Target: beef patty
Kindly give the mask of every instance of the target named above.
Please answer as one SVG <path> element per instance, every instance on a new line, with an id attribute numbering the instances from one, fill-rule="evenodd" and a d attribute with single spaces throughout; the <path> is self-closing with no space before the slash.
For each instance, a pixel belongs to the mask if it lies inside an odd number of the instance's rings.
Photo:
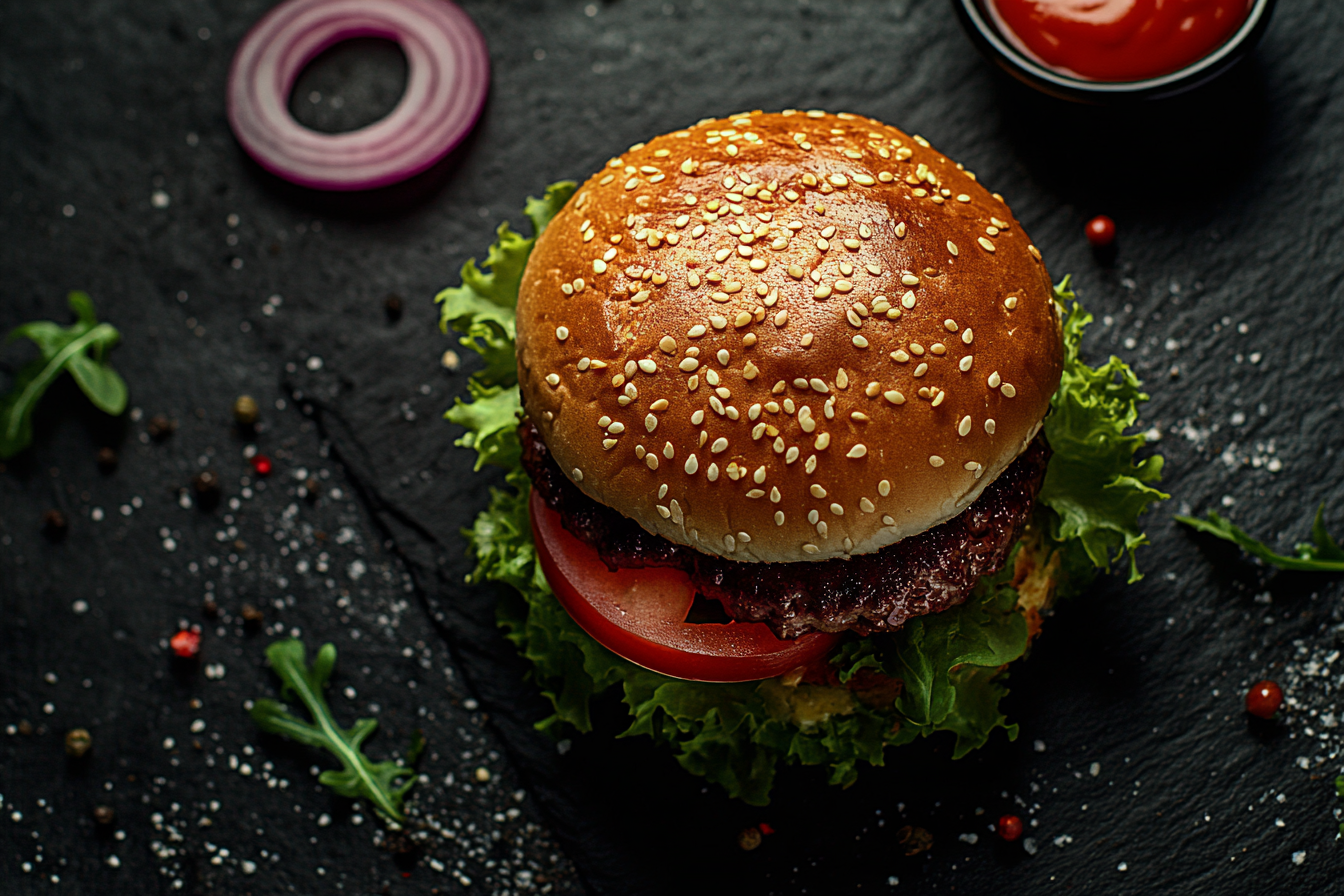
<path id="1" fill-rule="evenodd" d="M 685 571 L 703 596 L 717 600 L 733 620 L 766 623 L 780 638 L 794 638 L 813 631 L 872 633 L 897 630 L 911 617 L 940 612 L 964 601 L 979 578 L 1000 570 L 1030 517 L 1051 451 L 1041 435 L 962 513 L 948 522 L 869 554 L 813 562 L 752 563 L 729 560 L 668 541 L 641 528 L 616 511 L 589 498 L 562 474 L 530 420 L 520 425 L 523 464 L 548 506 L 560 514 L 565 529 L 596 550 L 609 568 L 674 567 Z"/>

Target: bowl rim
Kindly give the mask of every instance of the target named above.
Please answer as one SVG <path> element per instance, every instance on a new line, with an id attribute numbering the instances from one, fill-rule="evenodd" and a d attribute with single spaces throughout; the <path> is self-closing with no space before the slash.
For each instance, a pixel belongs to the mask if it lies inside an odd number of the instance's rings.
<path id="1" fill-rule="evenodd" d="M 1068 96 L 1108 97 L 1119 98 L 1142 94 L 1165 95 L 1195 86 L 1217 75 L 1235 60 L 1230 58 L 1241 49 L 1248 39 L 1264 25 L 1277 0 L 1256 0 L 1240 27 L 1212 52 L 1181 68 L 1163 75 L 1140 80 L 1112 82 L 1091 80 L 1064 75 L 1030 58 L 1005 38 L 995 23 L 988 18 L 982 8 L 991 0 L 952 0 L 964 21 L 1000 60 L 1007 63 L 1035 82 L 1035 86 Z"/>

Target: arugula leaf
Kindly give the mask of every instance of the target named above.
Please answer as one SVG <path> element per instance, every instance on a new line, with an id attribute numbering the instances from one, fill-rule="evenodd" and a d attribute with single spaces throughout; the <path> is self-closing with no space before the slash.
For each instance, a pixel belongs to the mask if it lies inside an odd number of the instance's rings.
<path id="1" fill-rule="evenodd" d="M 519 462 L 513 310 L 517 283 L 533 243 L 502 227 L 487 259 L 495 278 L 486 282 L 472 263 L 463 268 L 463 286 L 439 293 L 444 328 L 457 330 L 466 346 L 482 354 L 487 366 L 470 381 L 468 397 L 445 415 L 468 430 L 456 443 L 478 451 L 477 468 L 488 462 L 505 468 L 505 488 L 492 490 L 490 504 L 464 532 L 477 563 L 469 582 L 503 582 L 514 589 L 500 600 L 497 618 L 507 637 L 532 664 L 532 675 L 553 711 L 535 727 L 559 735 L 564 729 L 592 730 L 591 701 L 617 691 L 629 710 L 630 725 L 620 736 L 646 736 L 669 747 L 682 767 L 722 786 L 729 795 L 754 805 L 765 805 L 779 764 L 825 765 L 830 783 L 848 787 L 857 780 L 859 764 L 883 765 L 886 749 L 943 731 L 954 734 L 956 758 L 983 745 L 998 727 L 1015 739 L 1017 732 L 998 709 L 1006 689 L 1003 666 L 1026 653 L 1028 629 L 1012 585 L 1013 563 L 982 581 L 967 602 L 938 614 L 913 620 L 899 633 L 845 641 L 830 658 L 841 682 L 851 682 L 864 668 L 902 679 L 901 695 L 877 697 L 846 688 L 767 681 L 718 685 L 672 679 L 622 660 L 585 633 L 555 599 L 537 561 L 528 514 L 529 479 Z M 1038 567 L 1060 553 L 1060 594 L 1078 592 L 1100 568 L 1127 552 L 1144 542 L 1136 517 L 1150 502 L 1166 497 L 1148 485 L 1160 472 L 1161 458 L 1132 463 L 1143 436 L 1123 436 L 1144 397 L 1131 371 L 1117 358 L 1094 370 L 1079 360 L 1078 343 L 1090 317 L 1075 302 L 1065 323 L 1066 365 L 1055 412 L 1045 425 L 1053 448 L 1050 503 L 1042 502 L 1032 528 L 1041 534 L 1017 549 L 1037 551 Z M 560 183 L 527 206 L 538 234 L 574 189 Z M 1056 291 L 1057 301 L 1074 298 L 1065 281 Z M 1064 418 L 1052 432 L 1055 414 Z"/>
<path id="2" fill-rule="evenodd" d="M 296 638 L 273 642 L 267 649 L 268 660 L 282 682 L 282 695 L 294 696 L 303 703 L 313 721 L 307 722 L 290 713 L 282 703 L 268 699 L 257 699 L 250 714 L 263 731 L 287 737 L 305 745 L 326 749 L 342 763 L 342 770 L 323 770 L 318 781 L 344 797 L 367 799 L 383 817 L 397 823 L 405 822 L 403 803 L 405 795 L 416 783 L 415 765 L 424 747 L 423 734 L 417 730 L 408 751 L 405 765 L 392 761 L 373 763 L 362 753 L 362 744 L 379 727 L 375 719 L 360 719 L 348 730 L 337 725 L 323 694 L 336 662 L 336 648 L 330 642 L 321 647 L 311 667 L 307 666 L 305 645 Z"/>
<path id="3" fill-rule="evenodd" d="M 1316 513 L 1312 528 L 1312 543 L 1300 543 L 1295 546 L 1296 557 L 1278 554 L 1214 511 L 1209 511 L 1207 519 L 1176 515 L 1175 520 L 1198 530 L 1236 544 L 1249 554 L 1270 565 L 1286 570 L 1344 572 L 1344 551 L 1325 529 L 1323 518 L 1324 506 L 1323 501 Z"/>
<path id="4" fill-rule="evenodd" d="M 1149 540 L 1138 525 L 1138 516 L 1152 503 L 1170 497 L 1150 484 L 1159 481 L 1164 459 L 1157 454 L 1135 464 L 1133 455 L 1146 444 L 1146 435 L 1124 433 L 1137 422 L 1139 403 L 1148 400 L 1132 370 L 1115 355 L 1096 369 L 1081 361 L 1079 353 L 1082 334 L 1093 317 L 1080 306 L 1066 278 L 1055 289 L 1056 302 L 1067 311 L 1063 326 L 1065 362 L 1060 386 L 1052 399 L 1052 412 L 1043 425 L 1053 453 L 1038 500 L 1055 513 L 1050 528 L 1053 540 L 1065 544 L 1075 541 L 1096 568 L 1109 569 L 1110 563 L 1129 555 L 1129 582 L 1140 579 L 1134 551 Z"/>
<path id="5" fill-rule="evenodd" d="M 6 341 L 27 338 L 37 346 L 41 356 L 22 367 L 15 376 L 10 392 L 0 398 L 0 458 L 9 458 L 28 446 L 32 439 L 32 417 L 38 402 L 51 384 L 63 372 L 69 372 L 83 392 L 99 410 L 115 416 L 123 413 L 127 402 L 127 389 L 123 380 L 105 361 L 106 354 L 120 339 L 120 333 L 109 324 L 98 323 L 91 299 L 86 293 L 76 291 L 69 294 L 67 301 L 79 320 L 67 328 L 50 321 L 36 321 L 23 324 L 11 331 Z"/>

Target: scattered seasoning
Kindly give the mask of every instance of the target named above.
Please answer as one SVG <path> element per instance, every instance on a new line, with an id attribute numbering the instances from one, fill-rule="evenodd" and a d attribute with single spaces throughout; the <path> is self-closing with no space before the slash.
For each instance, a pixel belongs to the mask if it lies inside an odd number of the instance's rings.
<path id="1" fill-rule="evenodd" d="M 151 439 L 157 442 L 162 442 L 172 435 L 177 428 L 177 422 L 162 414 L 153 415 L 147 425 L 146 430 Z"/>
<path id="2" fill-rule="evenodd" d="M 268 456 L 261 454 L 256 454 L 249 460 L 252 466 L 257 475 L 262 476 L 268 476 L 272 471 L 272 462 Z"/>
<path id="3" fill-rule="evenodd" d="M 176 657 L 183 659 L 194 659 L 200 654 L 201 636 L 199 627 L 192 628 L 179 630 L 170 640 L 170 647 Z"/>
<path id="4" fill-rule="evenodd" d="M 216 601 L 211 597 L 208 596 L 203 600 L 201 608 L 203 615 L 211 619 L 217 618 L 219 614 L 219 607 Z"/>
<path id="5" fill-rule="evenodd" d="M 761 821 L 757 826 L 762 834 L 767 836 L 775 833 L 775 829 L 769 824 Z"/>
<path id="6" fill-rule="evenodd" d="M 98 467 L 102 473 L 107 474 L 114 472 L 118 465 L 118 456 L 115 450 L 110 447 L 103 447 L 97 452 L 96 459 Z"/>
<path id="7" fill-rule="evenodd" d="M 62 541 L 68 533 L 68 520 L 64 513 L 55 509 L 50 509 L 43 514 L 41 529 L 44 536 L 50 541 L 54 543 Z"/>
<path id="8" fill-rule="evenodd" d="M 1271 680 L 1263 680 L 1253 685 L 1247 693 L 1245 700 L 1246 712 L 1263 719 L 1271 719 L 1283 704 L 1284 696 L 1281 687 L 1275 682 Z"/>
<path id="9" fill-rule="evenodd" d="M 75 728 L 67 732 L 64 742 L 66 755 L 73 759 L 83 758 L 90 750 L 92 746 L 92 739 L 90 733 L 84 728 Z"/>
<path id="10" fill-rule="evenodd" d="M 1089 220 L 1085 226 L 1085 233 L 1089 243 L 1094 247 L 1100 248 L 1109 246 L 1113 243 L 1116 233 L 1116 226 L 1112 219 L 1104 215 L 1100 215 Z"/>
<path id="11" fill-rule="evenodd" d="M 232 408 L 233 418 L 240 427 L 249 428 L 253 427 L 259 418 L 259 408 L 257 402 L 249 395 L 241 395 L 235 401 Z"/>
<path id="12" fill-rule="evenodd" d="M 389 293 L 384 300 L 384 311 L 389 322 L 397 322 L 402 318 L 404 304 L 401 296 L 395 293 Z"/>
<path id="13" fill-rule="evenodd" d="M 1002 839 L 1009 842 L 1017 841 L 1023 833 L 1023 822 L 1019 816 L 1012 814 L 1006 814 L 1000 817 L 997 826 L 997 832 Z"/>
<path id="14" fill-rule="evenodd" d="M 109 828 L 115 824 L 117 815 L 114 808 L 106 805 L 98 805 L 93 810 L 92 814 L 95 824 L 102 828 Z"/>
<path id="15" fill-rule="evenodd" d="M 745 851 L 749 851 L 754 850 L 760 846 L 763 838 L 761 830 L 757 827 L 752 826 L 745 829 L 740 832 L 737 838 L 737 843 L 740 848 Z"/>

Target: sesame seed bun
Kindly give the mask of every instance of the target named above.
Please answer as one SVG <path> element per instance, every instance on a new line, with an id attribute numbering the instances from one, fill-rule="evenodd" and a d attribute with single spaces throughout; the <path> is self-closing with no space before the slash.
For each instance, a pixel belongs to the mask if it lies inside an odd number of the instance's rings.
<path id="1" fill-rule="evenodd" d="M 962 511 L 1018 456 L 1040 427 L 1061 377 L 1062 343 L 1050 279 L 1037 251 L 1004 202 L 923 140 L 876 121 L 852 115 L 789 111 L 709 120 L 633 147 L 585 182 L 540 236 L 522 278 L 517 317 L 519 376 L 524 405 L 561 468 L 584 493 L 671 541 L 739 561 L 810 561 L 870 552 L 945 522 Z"/>

